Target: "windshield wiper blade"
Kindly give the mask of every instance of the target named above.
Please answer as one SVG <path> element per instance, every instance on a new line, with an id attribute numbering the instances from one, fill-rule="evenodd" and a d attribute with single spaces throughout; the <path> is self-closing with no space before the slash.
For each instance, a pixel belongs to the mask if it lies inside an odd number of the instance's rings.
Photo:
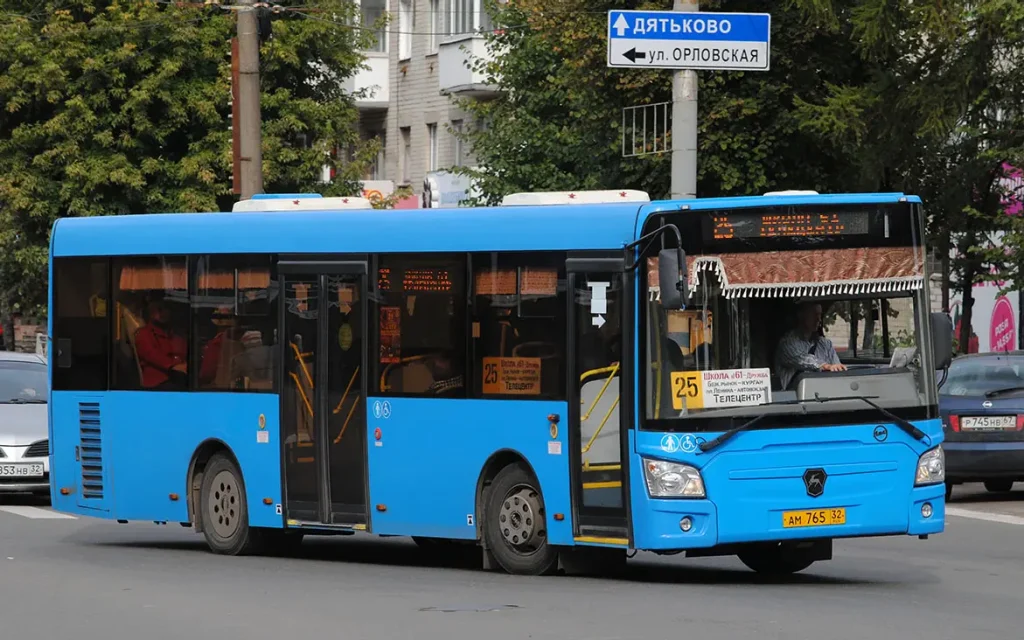
<path id="1" fill-rule="evenodd" d="M 767 403 L 763 406 L 785 405 L 789 404 L 802 405 L 813 402 L 822 403 L 834 402 L 846 400 L 860 400 L 873 407 L 899 427 L 917 440 L 922 440 L 926 439 L 926 434 L 920 430 L 910 422 L 896 415 L 875 403 L 869 397 L 859 396 L 822 397 L 816 393 L 814 399 L 789 400 Z M 730 439 L 737 434 L 752 427 L 769 414 L 764 412 L 741 425 L 725 432 L 711 440 L 700 444 L 699 447 L 702 452 L 706 452 L 717 447 Z"/>
<path id="2" fill-rule="evenodd" d="M 48 402 L 44 399 L 33 399 L 13 398 L 0 402 L 0 404 L 45 404 Z"/>
<path id="3" fill-rule="evenodd" d="M 1005 393 L 1009 393 L 1019 391 L 1024 391 L 1024 386 L 1016 386 L 1014 387 L 1010 387 L 997 389 L 989 391 L 985 393 L 985 397 L 989 398 L 997 396 Z"/>
<path id="4" fill-rule="evenodd" d="M 828 397 L 822 398 L 816 393 L 813 401 L 820 402 L 828 402 L 846 400 L 859 400 L 864 402 L 878 411 L 901 429 L 919 441 L 923 440 L 927 437 L 925 433 L 919 429 L 909 421 L 900 417 L 877 404 L 870 397 L 860 395 L 850 396 Z"/>

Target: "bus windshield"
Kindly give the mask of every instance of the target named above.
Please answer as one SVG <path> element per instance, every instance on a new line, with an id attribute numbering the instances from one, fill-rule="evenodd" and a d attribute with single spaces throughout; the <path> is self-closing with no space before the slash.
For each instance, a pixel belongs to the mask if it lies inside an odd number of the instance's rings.
<path id="1" fill-rule="evenodd" d="M 743 217 L 701 216 L 700 212 L 673 216 L 682 222 L 690 295 L 683 310 L 665 309 L 659 301 L 657 257 L 647 257 L 647 292 L 643 323 L 646 357 L 646 424 L 655 429 L 672 428 L 672 420 L 685 420 L 686 431 L 716 430 L 724 425 L 714 418 L 750 417 L 762 414 L 820 414 L 872 410 L 866 400 L 889 409 L 920 409 L 934 405 L 934 376 L 929 373 L 931 360 L 927 328 L 928 300 L 923 275 L 923 251 L 916 233 L 901 247 L 885 212 L 879 214 L 889 235 L 870 247 L 874 221 L 821 213 L 806 215 L 743 212 Z M 790 215 L 804 220 L 818 236 L 774 234 L 770 225 Z M 702 218 L 714 225 L 710 234 L 698 227 Z"/>

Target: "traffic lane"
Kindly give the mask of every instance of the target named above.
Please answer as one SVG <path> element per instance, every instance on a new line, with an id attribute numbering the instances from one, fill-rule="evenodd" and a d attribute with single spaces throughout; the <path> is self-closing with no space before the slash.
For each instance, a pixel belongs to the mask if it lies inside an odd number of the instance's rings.
<path id="1" fill-rule="evenodd" d="M 177 639 L 191 632 L 231 639 L 278 638 L 283 635 L 340 633 L 349 638 L 470 638 L 635 639 L 640 634 L 694 634 L 713 640 L 756 638 L 859 640 L 864 637 L 1013 638 L 1023 602 L 1018 587 L 1024 577 L 1017 542 L 1023 529 L 1011 525 L 951 518 L 947 532 L 928 541 L 900 538 L 837 542 L 836 560 L 816 565 L 805 574 L 783 581 L 764 580 L 730 558 L 689 560 L 641 554 L 631 562 L 627 579 L 528 578 L 432 565 L 427 555 L 407 541 L 358 536 L 344 539 L 310 539 L 295 557 L 224 558 L 207 553 L 200 537 L 176 525 L 119 525 L 88 520 L 30 520 L 0 513 L 0 590 L 0 618 L 18 630 L 18 639 L 97 638 L 112 631 L 155 639 Z"/>
<path id="2" fill-rule="evenodd" d="M 996 493 L 988 492 L 982 483 L 967 483 L 954 486 L 953 493 L 949 504 L 958 507 L 983 511 L 988 513 L 1001 514 L 1024 518 L 1024 482 L 1019 482 L 1014 485 L 1015 490 L 1007 493 Z"/>

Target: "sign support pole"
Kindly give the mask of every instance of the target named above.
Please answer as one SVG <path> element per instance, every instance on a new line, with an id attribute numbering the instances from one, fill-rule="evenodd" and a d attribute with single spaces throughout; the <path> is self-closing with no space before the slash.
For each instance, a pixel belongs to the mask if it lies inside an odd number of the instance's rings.
<path id="1" fill-rule="evenodd" d="M 696 197 L 697 179 L 698 91 L 698 79 L 696 70 L 676 70 L 673 75 L 672 87 L 671 174 L 670 195 L 672 199 L 688 199 Z M 674 0 L 674 10 L 680 12 L 699 12 L 699 0 Z"/>

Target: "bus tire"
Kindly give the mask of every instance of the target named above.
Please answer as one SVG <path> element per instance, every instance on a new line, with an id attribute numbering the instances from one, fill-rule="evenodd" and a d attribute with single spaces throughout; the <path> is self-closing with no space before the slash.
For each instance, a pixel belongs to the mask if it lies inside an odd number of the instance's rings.
<path id="1" fill-rule="evenodd" d="M 246 497 L 242 475 L 236 464 L 224 454 L 215 454 L 210 460 L 206 467 L 200 496 L 203 522 L 203 535 L 212 552 L 224 555 L 244 555 L 256 552 L 260 546 L 261 539 L 260 532 L 249 526 Z"/>
<path id="2" fill-rule="evenodd" d="M 542 495 L 538 487 L 539 483 L 523 464 L 517 463 L 506 466 L 496 476 L 490 486 L 485 505 L 484 534 L 487 546 L 500 566 L 508 573 L 520 575 L 541 575 L 553 573 L 557 567 L 557 550 L 547 542 L 546 517 Z"/>
<path id="3" fill-rule="evenodd" d="M 750 569 L 761 574 L 776 576 L 790 575 L 805 570 L 816 561 L 811 554 L 802 551 L 788 549 L 783 546 L 768 548 L 760 548 L 744 552 L 738 554 L 740 561 Z"/>
<path id="4" fill-rule="evenodd" d="M 999 493 L 1006 493 L 1011 492 L 1014 484 L 1014 480 L 997 479 L 999 480 L 990 480 L 983 483 L 988 492 Z"/>

